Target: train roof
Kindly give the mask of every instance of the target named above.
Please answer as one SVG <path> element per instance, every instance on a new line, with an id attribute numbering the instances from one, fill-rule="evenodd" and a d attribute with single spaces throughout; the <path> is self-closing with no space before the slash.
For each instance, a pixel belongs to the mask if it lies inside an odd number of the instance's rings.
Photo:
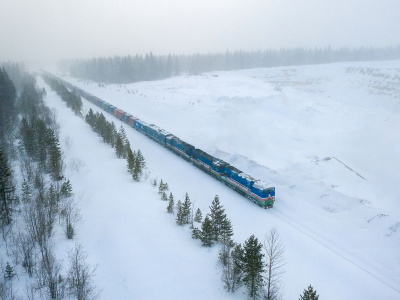
<path id="1" fill-rule="evenodd" d="M 246 179 L 249 181 L 253 181 L 254 182 L 258 180 L 249 175 L 243 172 L 239 174 L 238 175 L 238 176 Z"/>
<path id="2" fill-rule="evenodd" d="M 161 128 L 156 125 L 152 124 L 148 125 L 148 127 L 152 129 L 157 131 L 157 132 L 162 134 L 166 136 L 169 135 L 171 135 L 171 133 L 170 133 L 165 130 Z"/>
<path id="3" fill-rule="evenodd" d="M 227 167 L 227 168 L 238 174 L 243 173 L 242 171 L 231 165 L 230 165 L 228 166 Z"/>
<path id="4" fill-rule="evenodd" d="M 273 184 L 265 182 L 260 180 L 256 180 L 253 185 L 253 187 L 254 187 L 260 190 L 264 190 L 268 188 L 271 188 Z"/>
<path id="5" fill-rule="evenodd" d="M 229 164 L 223 160 L 218 158 L 215 158 L 215 160 L 213 162 L 214 165 L 217 166 L 228 166 Z"/>

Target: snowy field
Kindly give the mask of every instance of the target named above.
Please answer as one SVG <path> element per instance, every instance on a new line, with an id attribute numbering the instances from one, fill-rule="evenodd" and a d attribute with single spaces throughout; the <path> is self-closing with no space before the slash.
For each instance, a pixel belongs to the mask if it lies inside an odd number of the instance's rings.
<path id="1" fill-rule="evenodd" d="M 125 85 L 100 85 L 63 76 L 67 80 L 149 123 L 154 123 L 193 145 L 217 156 L 255 177 L 272 183 L 276 188 L 276 202 L 273 210 L 263 210 L 136 131 L 124 125 L 133 149 L 140 148 L 147 160 L 149 175 L 142 183 L 133 183 L 126 171 L 126 161 L 117 159 L 109 146 L 104 144 L 81 119 L 77 118 L 40 79 L 39 84 L 46 87 L 48 105 L 56 109 L 61 127 L 61 140 L 66 157 L 68 172 L 76 194 L 81 195 L 83 220 L 78 231 L 78 237 L 90 254 L 91 262 L 98 263 L 96 283 L 103 288 L 102 299 L 246 299 L 241 292 L 231 295 L 223 291 L 216 265 L 218 248 L 202 248 L 199 242 L 191 239 L 188 229 L 176 226 L 172 217 L 165 210 L 167 203 L 160 200 L 156 190 L 149 184 L 154 178 L 166 180 L 176 199 L 182 199 L 186 191 L 197 206 L 206 214 L 214 196 L 218 194 L 234 227 L 235 241 L 242 242 L 254 233 L 261 240 L 271 227 L 276 227 L 286 248 L 286 272 L 284 276 L 284 299 L 296 299 L 309 284 L 313 285 L 322 299 L 400 299 L 400 206 L 397 188 L 400 181 L 400 61 L 351 63 L 210 73 L 199 75 L 174 77 L 166 80 Z M 119 126 L 123 123 L 109 115 L 105 116 Z M 96 107 L 84 100 L 84 110 Z"/>

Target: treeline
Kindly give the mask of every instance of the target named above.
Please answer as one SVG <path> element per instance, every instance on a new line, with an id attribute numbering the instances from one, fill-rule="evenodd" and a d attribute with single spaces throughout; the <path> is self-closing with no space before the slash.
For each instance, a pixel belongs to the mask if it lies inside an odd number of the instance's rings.
<path id="1" fill-rule="evenodd" d="M 19 84 L 21 88 L 17 89 L 3 68 L 0 83 L 0 100 L 1 108 L 12 114 L 0 114 L 0 123 L 8 125 L 0 128 L 5 139 L 0 139 L 0 227 L 2 235 L 0 258 L 0 299 L 94 299 L 97 294 L 92 278 L 94 269 L 86 264 L 86 253 L 78 243 L 68 254 L 67 266 L 55 254 L 56 239 L 55 233 L 59 227 L 64 233 L 66 239 L 73 239 L 80 214 L 70 181 L 64 175 L 63 155 L 59 143 L 59 128 L 54 114 L 45 104 L 44 99 L 46 91 L 37 89 L 35 78 L 23 72 Z M 17 289 L 14 283 L 16 278 L 25 280 L 25 291 L 19 283 Z M 18 178 L 14 175 L 19 165 Z"/>
<path id="2" fill-rule="evenodd" d="M 109 144 L 111 147 L 115 148 L 116 156 L 127 160 L 127 168 L 129 173 L 131 174 L 134 181 L 140 181 L 143 171 L 146 166 L 145 159 L 139 148 L 137 151 L 132 151 L 130 143 L 126 136 L 125 128 L 121 124 L 119 131 L 116 130 L 115 122 L 110 122 L 106 119 L 102 113 L 98 112 L 94 113 L 91 108 L 85 117 L 86 123 L 88 123 L 94 131 L 100 135 L 105 143 Z"/>
<path id="3" fill-rule="evenodd" d="M 196 74 L 204 72 L 237 70 L 244 69 L 266 67 L 328 63 L 346 61 L 386 60 L 400 58 L 400 46 L 383 48 L 357 48 L 353 49 L 347 48 L 334 49 L 329 47 L 310 49 L 299 48 L 261 51 L 242 51 L 219 53 L 184 55 L 161 55 L 157 56 L 150 53 L 145 55 L 105 57 L 95 58 L 70 62 L 65 61 L 60 64 L 65 71 L 69 71 L 72 76 L 82 79 L 108 83 L 129 83 L 133 82 L 163 79 L 178 75 L 183 73 Z"/>
<path id="4" fill-rule="evenodd" d="M 79 116 L 82 116 L 82 112 L 81 112 L 83 104 L 81 99 L 79 95 L 78 95 L 74 92 L 70 92 L 62 83 L 57 80 L 44 75 L 43 74 L 43 78 L 48 85 L 55 91 L 67 105 L 70 109 L 72 109 L 75 114 Z"/>

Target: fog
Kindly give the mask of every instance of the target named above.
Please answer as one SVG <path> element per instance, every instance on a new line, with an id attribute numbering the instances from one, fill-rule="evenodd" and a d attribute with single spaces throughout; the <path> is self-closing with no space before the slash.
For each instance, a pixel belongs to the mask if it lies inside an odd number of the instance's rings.
<path id="1" fill-rule="evenodd" d="M 394 0 L 167 0 L 0 0 L 0 60 L 24 61 L 30 63 L 47 63 L 66 58 L 84 58 L 96 56 L 110 56 L 152 52 L 156 54 L 179 53 L 186 54 L 198 52 L 223 52 L 227 50 L 258 50 L 287 47 L 353 47 L 368 46 L 381 47 L 398 45 L 400 41 L 400 0 Z"/>

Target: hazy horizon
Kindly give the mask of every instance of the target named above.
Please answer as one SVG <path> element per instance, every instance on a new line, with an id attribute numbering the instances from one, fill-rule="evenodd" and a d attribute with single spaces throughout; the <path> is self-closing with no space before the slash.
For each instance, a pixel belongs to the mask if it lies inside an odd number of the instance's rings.
<path id="1" fill-rule="evenodd" d="M 169 1 L 157 0 L 116 0 L 112 2 L 104 0 L 71 0 L 67 1 L 41 0 L 34 1 L 24 0 L 0 0 L 0 61 L 23 61 L 27 63 L 53 63 L 60 59 L 83 58 L 105 56 L 142 54 L 150 52 L 157 54 L 184 54 L 235 51 L 241 50 L 245 51 L 300 47 L 304 48 L 343 47 L 386 47 L 400 44 L 399 32 L 400 24 L 400 1 L 393 0 L 375 1 L 369 0 L 337 1 L 319 0 L 250 0 L 246 1 L 234 0 L 229 1 L 215 0 L 190 1 L 178 0 Z"/>

